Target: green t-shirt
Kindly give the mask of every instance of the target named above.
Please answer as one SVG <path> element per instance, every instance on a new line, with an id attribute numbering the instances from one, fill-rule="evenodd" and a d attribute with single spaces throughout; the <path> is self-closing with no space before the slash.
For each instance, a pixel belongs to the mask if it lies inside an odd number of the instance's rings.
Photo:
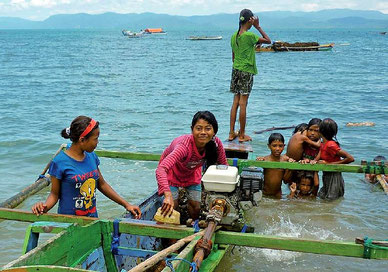
<path id="1" fill-rule="evenodd" d="M 248 72 L 253 74 L 257 74 L 257 70 L 255 56 L 255 46 L 259 40 L 259 36 L 251 32 L 247 31 L 237 37 L 237 44 L 236 41 L 236 37 L 238 32 L 236 31 L 231 38 L 231 44 L 232 50 L 234 54 L 234 59 L 233 68 L 242 71 Z"/>

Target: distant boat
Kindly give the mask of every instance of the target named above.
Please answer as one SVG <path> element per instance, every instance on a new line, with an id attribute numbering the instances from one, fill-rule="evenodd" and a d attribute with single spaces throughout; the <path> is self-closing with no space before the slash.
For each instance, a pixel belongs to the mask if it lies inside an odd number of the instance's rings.
<path id="1" fill-rule="evenodd" d="M 148 28 L 143 31 L 145 35 L 146 34 L 166 34 L 166 32 L 161 28 Z"/>
<path id="2" fill-rule="evenodd" d="M 303 42 L 292 43 L 292 44 L 284 42 L 277 41 L 272 44 L 273 45 L 261 47 L 256 48 L 256 52 L 277 52 L 298 51 L 326 51 L 330 50 L 334 47 L 334 43 L 320 45 L 319 43 L 313 42 L 301 43 Z"/>
<path id="3" fill-rule="evenodd" d="M 123 35 L 128 37 L 129 38 L 138 38 L 142 36 L 143 36 L 143 32 L 135 33 L 137 32 L 132 32 L 128 30 L 122 30 L 122 33 Z"/>
<path id="4" fill-rule="evenodd" d="M 384 35 L 388 32 L 380 32 L 381 35 Z"/>
<path id="5" fill-rule="evenodd" d="M 221 40 L 222 38 L 222 36 L 190 36 L 190 37 L 186 39 L 190 40 Z"/>

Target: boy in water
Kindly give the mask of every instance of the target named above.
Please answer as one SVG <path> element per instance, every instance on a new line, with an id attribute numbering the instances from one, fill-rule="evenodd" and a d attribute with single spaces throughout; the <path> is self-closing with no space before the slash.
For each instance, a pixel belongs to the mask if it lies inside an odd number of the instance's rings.
<path id="1" fill-rule="evenodd" d="M 275 169 L 265 168 L 264 171 L 264 183 L 263 194 L 267 196 L 272 196 L 277 198 L 281 198 L 282 193 L 281 188 L 282 181 L 285 177 L 291 173 L 289 170 L 281 169 Z M 289 157 L 285 155 L 281 155 L 285 147 L 283 134 L 277 133 L 272 133 L 268 140 L 268 146 L 271 151 L 270 155 L 263 157 L 257 157 L 257 160 L 262 161 L 271 161 L 278 162 L 283 161 L 281 162 L 289 161 Z"/>

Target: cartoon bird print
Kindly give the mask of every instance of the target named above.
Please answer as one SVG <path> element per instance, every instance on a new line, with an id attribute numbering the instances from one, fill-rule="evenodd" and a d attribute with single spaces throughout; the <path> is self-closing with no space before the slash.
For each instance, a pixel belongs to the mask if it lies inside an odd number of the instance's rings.
<path id="1" fill-rule="evenodd" d="M 93 205 L 92 198 L 94 197 L 95 193 L 95 186 L 96 182 L 95 179 L 91 178 L 89 178 L 84 182 L 80 188 L 80 192 L 84 197 L 84 205 L 86 209 L 88 209 Z"/>

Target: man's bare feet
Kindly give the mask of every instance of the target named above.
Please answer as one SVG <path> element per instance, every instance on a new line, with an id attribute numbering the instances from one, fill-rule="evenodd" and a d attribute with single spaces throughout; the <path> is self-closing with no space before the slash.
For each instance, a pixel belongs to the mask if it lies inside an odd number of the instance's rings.
<path id="1" fill-rule="evenodd" d="M 243 142 L 252 141 L 252 138 L 250 136 L 246 135 L 239 135 L 239 142 Z"/>
<path id="2" fill-rule="evenodd" d="M 233 141 L 238 135 L 238 133 L 234 132 L 230 132 L 229 134 L 228 141 Z"/>

